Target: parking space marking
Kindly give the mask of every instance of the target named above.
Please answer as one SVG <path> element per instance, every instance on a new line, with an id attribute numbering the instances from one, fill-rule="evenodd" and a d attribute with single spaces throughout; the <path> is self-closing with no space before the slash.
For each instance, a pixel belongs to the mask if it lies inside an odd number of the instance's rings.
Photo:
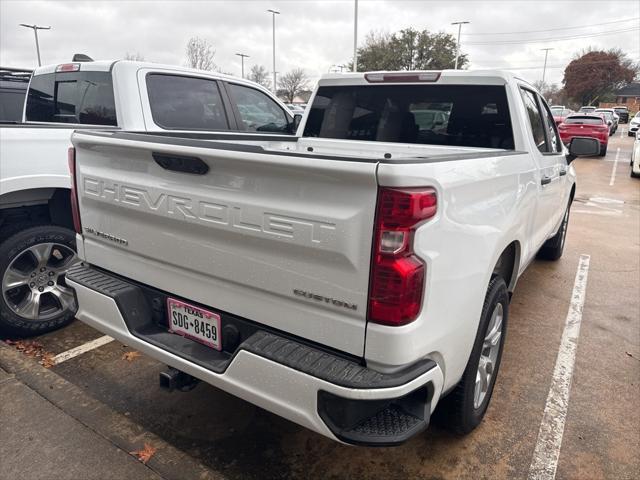
<path id="1" fill-rule="evenodd" d="M 585 299 L 590 256 L 583 253 L 580 257 L 574 284 L 571 301 L 567 315 L 550 387 L 528 476 L 528 480 L 554 480 L 556 473 L 557 465 L 561 447 L 567 413 L 570 390 Z"/>
<path id="2" fill-rule="evenodd" d="M 613 166 L 609 185 L 612 186 L 614 185 L 616 172 L 620 153 L 620 147 L 618 147 L 616 151 L 616 153 Z"/>
<path id="3" fill-rule="evenodd" d="M 107 344 L 114 340 L 111 336 L 106 335 L 66 351 L 59 354 L 54 357 L 54 365 L 57 365 L 82 354 L 99 347 Z"/>

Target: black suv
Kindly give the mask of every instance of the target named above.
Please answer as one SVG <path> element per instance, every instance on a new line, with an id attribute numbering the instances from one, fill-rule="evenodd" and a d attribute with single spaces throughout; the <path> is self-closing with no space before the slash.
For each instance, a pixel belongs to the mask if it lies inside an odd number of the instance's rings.
<path id="1" fill-rule="evenodd" d="M 10 68 L 0 67 L 0 122 L 21 122 L 25 98 L 32 71 L 25 69 Z"/>
<path id="2" fill-rule="evenodd" d="M 627 107 L 614 107 L 615 114 L 616 113 L 619 117 L 619 123 L 628 123 L 629 119 L 629 112 Z"/>

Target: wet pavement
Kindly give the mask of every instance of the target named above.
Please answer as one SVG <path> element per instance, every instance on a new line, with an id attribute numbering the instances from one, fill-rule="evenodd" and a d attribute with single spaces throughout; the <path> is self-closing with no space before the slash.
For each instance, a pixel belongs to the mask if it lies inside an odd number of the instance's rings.
<path id="1" fill-rule="evenodd" d="M 482 425 L 466 437 L 455 436 L 432 424 L 428 431 L 398 448 L 364 448 L 343 446 L 203 383 L 189 393 L 168 393 L 159 389 L 157 375 L 165 366 L 143 355 L 128 361 L 122 356 L 131 349 L 114 341 L 53 367 L 52 371 L 122 415 L 213 470 L 231 479 L 308 478 L 361 479 L 527 478 L 571 298 L 580 254 L 590 255 L 589 276 L 566 421 L 556 479 L 632 479 L 640 477 L 640 180 L 629 177 L 629 161 L 633 139 L 619 133 L 610 139 L 607 158 L 577 158 L 578 185 L 564 255 L 559 262 L 535 261 L 520 279 L 512 299 L 509 324 L 501 368 L 489 410 Z M 103 335 L 78 322 L 64 329 L 38 338 L 46 350 L 57 354 Z"/>

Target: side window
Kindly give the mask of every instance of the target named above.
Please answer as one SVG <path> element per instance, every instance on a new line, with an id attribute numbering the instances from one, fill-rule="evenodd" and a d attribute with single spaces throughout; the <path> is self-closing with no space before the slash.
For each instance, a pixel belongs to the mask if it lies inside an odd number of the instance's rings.
<path id="1" fill-rule="evenodd" d="M 545 152 L 549 151 L 546 138 L 544 122 L 533 92 L 525 89 L 521 89 L 521 94 L 532 131 L 534 141 L 540 152 Z"/>
<path id="2" fill-rule="evenodd" d="M 33 77 L 27 94 L 26 115 L 26 121 L 102 125 L 116 125 L 117 121 L 111 74 L 107 72 L 75 72 L 71 73 L 46 74 Z"/>
<path id="3" fill-rule="evenodd" d="M 545 117 L 548 133 L 547 137 L 550 144 L 550 148 L 548 152 L 558 153 L 562 151 L 562 146 L 557 130 L 555 122 L 551 113 L 548 107 L 542 98 L 538 97 L 539 104 L 541 105 L 544 117 Z"/>
<path id="4" fill-rule="evenodd" d="M 289 125 L 289 117 L 279 105 L 265 94 L 255 89 L 236 84 L 230 83 L 228 85 L 233 100 L 236 104 L 245 130 L 264 132 L 287 132 Z"/>
<path id="5" fill-rule="evenodd" d="M 215 80 L 184 76 L 161 74 L 148 74 L 146 79 L 149 101 L 153 120 L 159 126 L 165 129 L 186 130 L 228 130 L 229 127 L 218 85 Z"/>

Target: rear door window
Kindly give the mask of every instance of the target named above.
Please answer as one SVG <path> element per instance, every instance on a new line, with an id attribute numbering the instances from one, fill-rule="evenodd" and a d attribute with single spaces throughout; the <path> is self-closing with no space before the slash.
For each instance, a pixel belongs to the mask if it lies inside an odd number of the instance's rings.
<path id="1" fill-rule="evenodd" d="M 272 99 L 264 93 L 252 88 L 237 84 L 229 83 L 228 85 L 232 99 L 236 105 L 245 130 L 261 132 L 287 132 L 289 125 L 289 117 L 281 107 Z"/>
<path id="2" fill-rule="evenodd" d="M 27 94 L 26 115 L 27 121 L 117 126 L 117 121 L 111 74 L 107 72 L 61 72 L 63 73 L 38 75 L 33 77 Z"/>
<path id="3" fill-rule="evenodd" d="M 149 74 L 146 78 L 146 82 L 153 121 L 162 128 L 177 130 L 229 130 L 229 125 L 217 80 L 186 76 L 163 74 Z"/>
<path id="4" fill-rule="evenodd" d="M 411 85 L 330 86 L 320 87 L 314 99 L 305 128 L 304 136 L 326 138 L 388 142 L 514 149 L 512 125 L 504 86 L 444 85 Z"/>

